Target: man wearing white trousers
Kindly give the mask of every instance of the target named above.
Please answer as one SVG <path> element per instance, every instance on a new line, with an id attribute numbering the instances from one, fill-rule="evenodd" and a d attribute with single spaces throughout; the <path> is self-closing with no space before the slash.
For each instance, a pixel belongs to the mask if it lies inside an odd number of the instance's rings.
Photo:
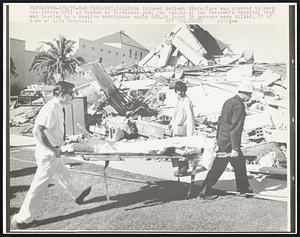
<path id="1" fill-rule="evenodd" d="M 83 200 L 91 192 L 91 186 L 90 186 L 83 190 L 79 187 L 79 183 L 70 176 L 70 171 L 65 166 L 61 157 L 61 148 L 64 144 L 65 128 L 65 115 L 63 105 L 71 104 L 75 86 L 71 83 L 63 81 L 59 81 L 53 91 L 54 98 L 47 102 L 41 109 L 36 118 L 33 132 L 36 142 L 35 156 L 37 165 L 37 170 L 35 174 L 29 190 L 19 211 L 12 219 L 12 226 L 19 228 L 25 228 L 33 222 L 39 208 L 46 193 L 50 179 L 53 177 L 62 185 L 64 189 L 68 191 L 75 200 L 78 205 L 82 204 Z"/>

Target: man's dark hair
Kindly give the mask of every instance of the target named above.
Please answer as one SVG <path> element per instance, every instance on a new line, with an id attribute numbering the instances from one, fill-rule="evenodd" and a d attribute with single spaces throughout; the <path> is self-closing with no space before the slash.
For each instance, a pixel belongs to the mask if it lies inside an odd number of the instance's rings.
<path id="1" fill-rule="evenodd" d="M 57 82 L 54 89 L 53 90 L 53 95 L 56 96 L 68 94 L 72 94 L 74 91 L 75 85 L 72 83 L 64 81 L 61 81 Z"/>
<path id="2" fill-rule="evenodd" d="M 175 88 L 174 86 L 175 92 L 180 91 L 186 92 L 187 91 L 187 87 L 185 83 L 181 81 L 177 81 L 175 84 Z"/>

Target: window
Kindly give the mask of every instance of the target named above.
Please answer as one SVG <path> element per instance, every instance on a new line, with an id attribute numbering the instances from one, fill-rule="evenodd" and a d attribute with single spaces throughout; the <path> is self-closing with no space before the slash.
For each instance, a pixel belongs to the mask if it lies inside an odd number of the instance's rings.
<path id="1" fill-rule="evenodd" d="M 83 48 L 87 47 L 83 44 L 82 47 Z"/>
<path id="2" fill-rule="evenodd" d="M 121 56 L 125 57 L 127 55 L 124 54 Z"/>
<path id="3" fill-rule="evenodd" d="M 108 50 L 109 55 L 111 52 L 111 50 Z"/>
<path id="4" fill-rule="evenodd" d="M 116 55 L 119 55 L 118 51 L 117 53 L 116 51 Z"/>
<path id="5" fill-rule="evenodd" d="M 103 49 L 100 49 L 101 52 L 103 52 Z"/>
<path id="6" fill-rule="evenodd" d="M 143 55 L 142 51 L 141 53 L 140 51 L 140 57 L 142 60 Z"/>
<path id="7" fill-rule="evenodd" d="M 102 58 L 100 56 L 99 61 L 101 64 L 102 62 Z"/>
<path id="8" fill-rule="evenodd" d="M 129 52 L 129 56 L 131 59 L 132 53 L 132 49 L 130 49 Z"/>
<path id="9" fill-rule="evenodd" d="M 91 47 L 92 50 L 96 49 L 94 48 L 96 47 Z"/>
<path id="10" fill-rule="evenodd" d="M 137 51 L 135 51 L 135 59 L 137 59 Z"/>

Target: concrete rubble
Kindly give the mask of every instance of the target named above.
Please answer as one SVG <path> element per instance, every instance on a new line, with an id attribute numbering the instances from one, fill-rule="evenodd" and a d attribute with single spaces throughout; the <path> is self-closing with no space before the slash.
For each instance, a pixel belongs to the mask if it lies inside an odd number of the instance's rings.
<path id="1" fill-rule="evenodd" d="M 247 106 L 247 111 L 242 142 L 242 147 L 248 157 L 256 157 L 248 162 L 261 168 L 270 167 L 271 171 L 276 173 L 276 168 L 286 168 L 287 159 L 286 152 L 288 141 L 288 129 L 289 124 L 288 111 L 288 98 L 287 81 L 281 72 L 286 70 L 285 65 L 258 64 L 254 62 L 254 52 L 245 51 L 239 54 L 234 53 L 230 47 L 199 26 L 200 25 L 178 25 L 163 39 L 161 44 L 146 55 L 138 64 L 120 65 L 106 69 L 98 62 L 92 62 L 82 66 L 74 76 L 68 80 L 75 83 L 79 96 L 87 97 L 88 107 L 87 112 L 90 118 L 87 125 L 91 137 L 99 141 L 107 139 L 116 142 L 140 143 L 141 141 L 164 142 L 171 137 L 171 132 L 168 128 L 176 103 L 176 95 L 172 87 L 177 80 L 181 80 L 187 83 L 188 87 L 187 94 L 193 102 L 196 119 L 195 135 L 211 139 L 215 138 L 218 118 L 224 101 L 234 95 L 239 84 L 246 81 L 252 83 L 255 89 L 254 98 Z M 27 122 L 35 116 L 38 110 L 30 108 L 20 107 L 11 109 L 10 120 L 11 127 Z M 263 155 L 256 150 L 263 150 Z"/>

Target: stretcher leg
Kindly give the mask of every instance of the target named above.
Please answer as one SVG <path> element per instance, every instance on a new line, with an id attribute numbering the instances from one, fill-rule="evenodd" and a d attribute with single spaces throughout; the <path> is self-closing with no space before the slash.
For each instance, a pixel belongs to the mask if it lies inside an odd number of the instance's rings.
<path id="1" fill-rule="evenodd" d="M 198 159 L 194 159 L 193 161 L 192 159 L 192 166 L 193 168 L 191 174 L 191 180 L 188 191 L 187 195 L 187 199 L 189 199 L 191 197 L 191 193 L 194 185 L 195 179 L 195 177 L 197 173 Z"/>
<path id="2" fill-rule="evenodd" d="M 105 164 L 103 172 L 104 176 L 104 181 L 106 193 L 106 197 L 107 201 L 110 201 L 110 198 L 108 193 L 108 189 L 107 176 L 106 170 L 109 165 L 109 161 L 105 161 Z"/>

